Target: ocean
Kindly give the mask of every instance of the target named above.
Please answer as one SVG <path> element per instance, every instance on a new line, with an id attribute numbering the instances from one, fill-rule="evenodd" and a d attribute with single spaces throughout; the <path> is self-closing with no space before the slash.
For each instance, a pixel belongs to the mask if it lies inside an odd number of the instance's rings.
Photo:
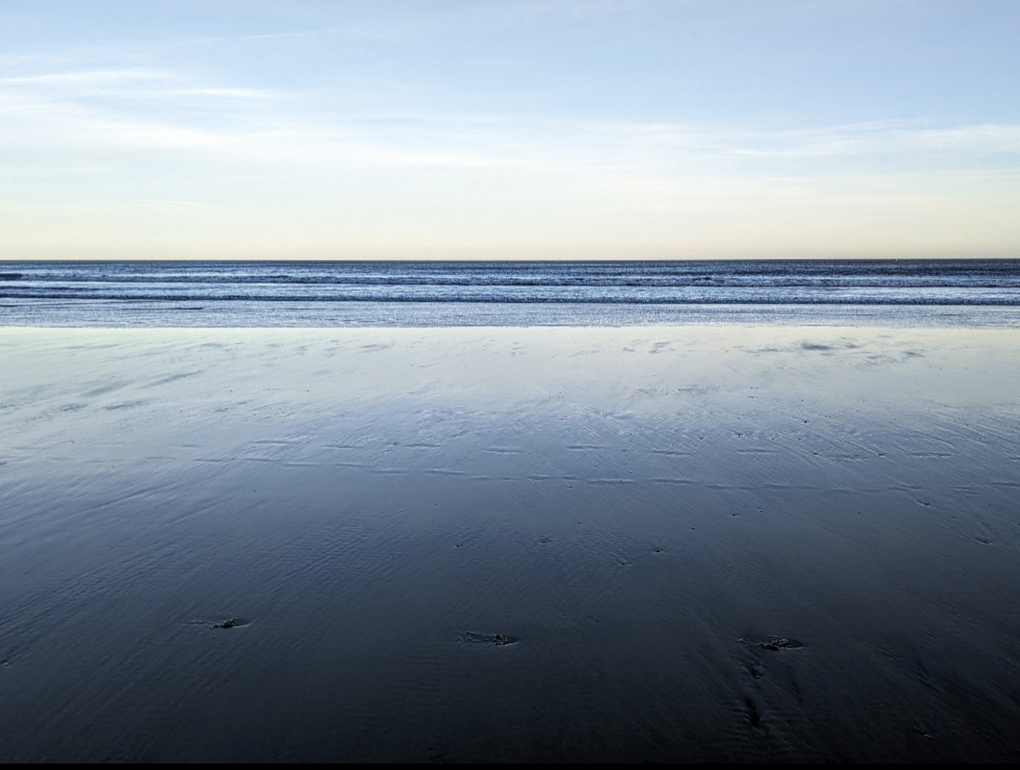
<path id="1" fill-rule="evenodd" d="M 900 261 L 442 262 L 13 262 L 0 262 L 0 326 L 129 326 L 152 327 L 203 326 L 387 326 L 646 325 L 726 321 L 820 323 L 847 322 L 885 325 L 1020 326 L 1020 260 L 908 260 Z"/>

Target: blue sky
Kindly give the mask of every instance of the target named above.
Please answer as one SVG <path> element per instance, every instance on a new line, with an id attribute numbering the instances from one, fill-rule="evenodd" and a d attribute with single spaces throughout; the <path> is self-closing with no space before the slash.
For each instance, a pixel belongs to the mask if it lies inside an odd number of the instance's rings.
<path id="1" fill-rule="evenodd" d="M 811 2 L 549 0 L 545 2 L 204 2 L 3 0 L 0 4 L 0 258 L 613 258 L 1020 256 L 1020 4 L 1014 0 L 818 0 Z"/>

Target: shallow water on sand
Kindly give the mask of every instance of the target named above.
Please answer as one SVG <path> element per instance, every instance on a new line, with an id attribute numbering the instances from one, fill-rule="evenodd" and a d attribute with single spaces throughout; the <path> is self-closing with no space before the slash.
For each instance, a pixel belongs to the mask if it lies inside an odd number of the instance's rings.
<path id="1" fill-rule="evenodd" d="M 719 326 L 609 329 L 504 329 L 126 330 L 5 329 L 0 337 L 0 724 L 0 760 L 16 760 L 1015 759 L 1020 752 L 1020 616 L 1014 603 L 1020 583 L 1020 340 L 1009 330 Z"/>

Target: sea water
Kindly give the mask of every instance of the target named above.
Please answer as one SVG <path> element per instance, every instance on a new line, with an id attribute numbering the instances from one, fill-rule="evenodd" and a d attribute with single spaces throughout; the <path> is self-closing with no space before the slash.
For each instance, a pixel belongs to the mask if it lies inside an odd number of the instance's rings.
<path id="1" fill-rule="evenodd" d="M 0 326 L 357 326 L 648 325 L 724 321 L 964 326 L 1020 326 L 1020 260 L 906 260 L 874 261 L 358 262 L 164 262 L 130 261 L 0 262 Z"/>

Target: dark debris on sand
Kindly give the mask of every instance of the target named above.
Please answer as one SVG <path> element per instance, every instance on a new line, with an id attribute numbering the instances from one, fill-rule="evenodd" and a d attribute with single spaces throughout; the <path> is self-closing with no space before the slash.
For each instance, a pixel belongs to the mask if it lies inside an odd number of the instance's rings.
<path id="1" fill-rule="evenodd" d="M 480 634 L 472 632 L 466 632 L 458 639 L 462 642 L 468 643 L 485 644 L 496 646 L 503 646 L 515 644 L 519 641 L 516 637 L 500 634 Z"/>
<path id="2" fill-rule="evenodd" d="M 212 627 L 215 629 L 230 629 L 247 625 L 251 622 L 249 619 L 239 618 L 231 618 L 220 623 L 215 623 Z"/>

